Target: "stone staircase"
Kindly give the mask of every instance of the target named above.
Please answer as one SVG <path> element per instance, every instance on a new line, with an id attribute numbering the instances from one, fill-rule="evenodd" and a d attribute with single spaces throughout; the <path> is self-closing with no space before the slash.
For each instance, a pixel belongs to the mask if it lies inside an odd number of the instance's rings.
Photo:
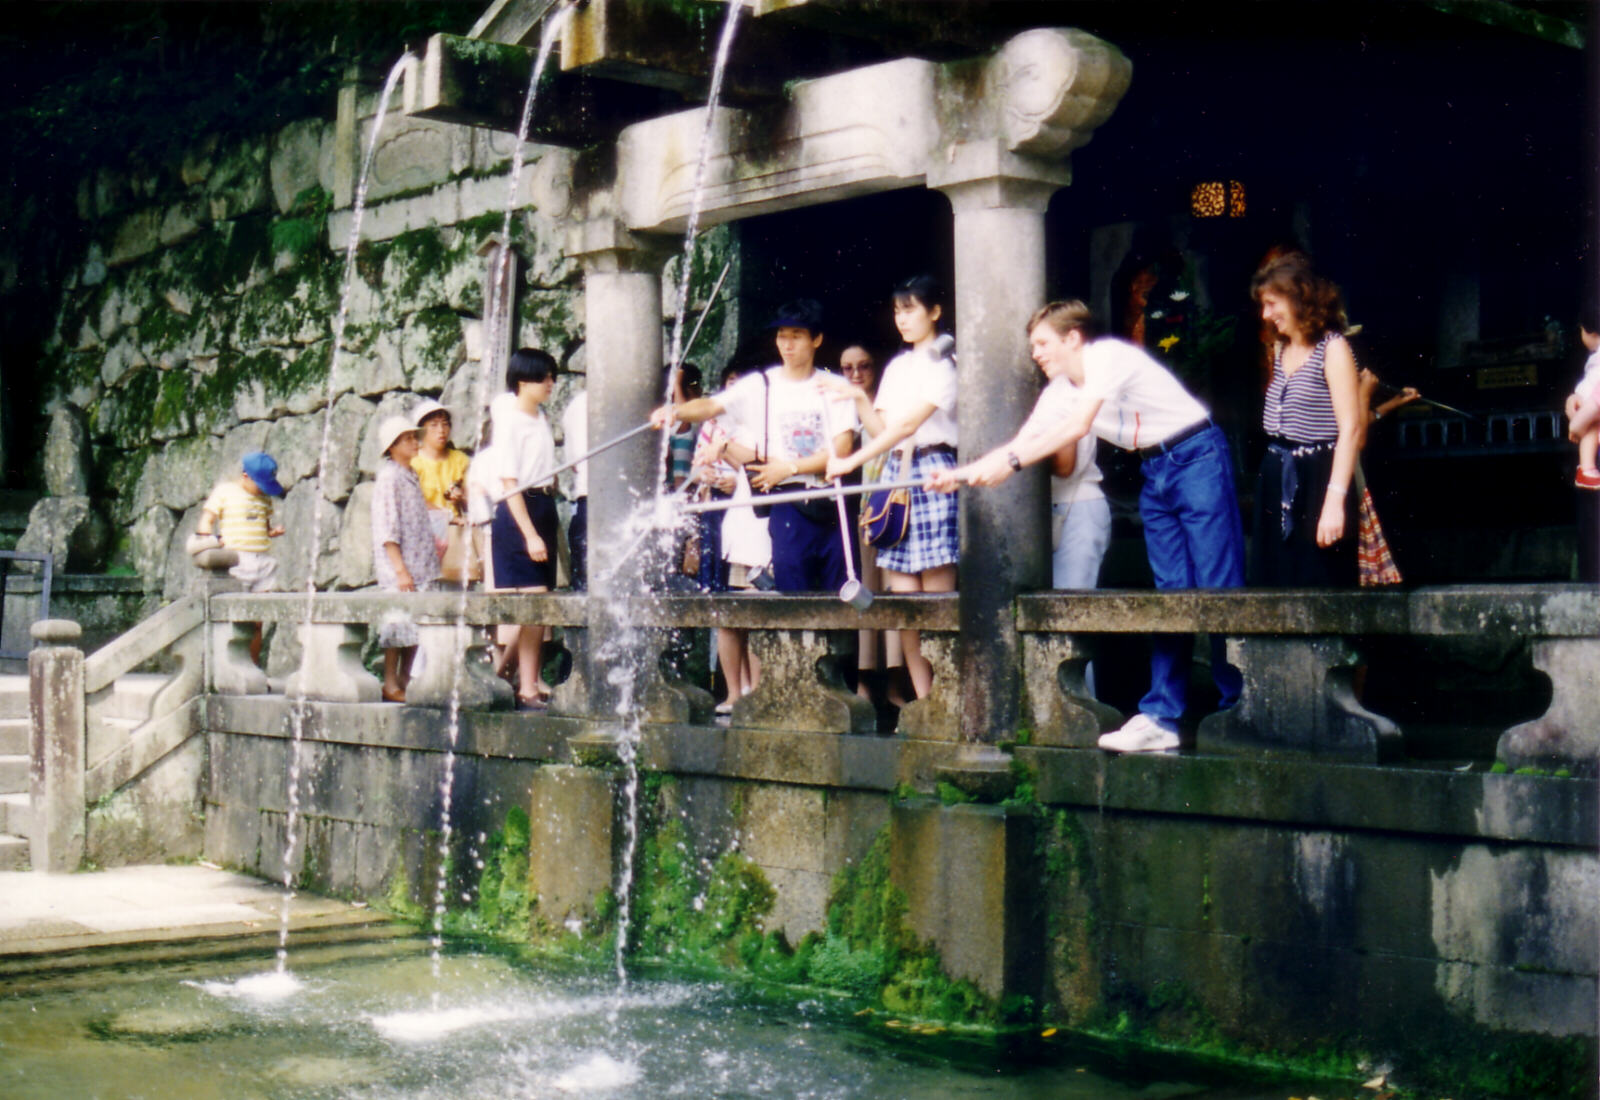
<path id="1" fill-rule="evenodd" d="M 29 765 L 31 730 L 29 711 L 29 678 L 25 675 L 0 675 L 0 871 L 27 869 L 29 865 L 29 841 L 32 819 Z M 149 719 L 158 692 L 172 680 L 168 674 L 126 673 L 90 700 L 97 740 L 106 745 L 125 741 Z"/>
<path id="2" fill-rule="evenodd" d="M 31 821 L 29 763 L 30 733 L 28 679 L 27 675 L 0 675 L 0 871 L 26 869 L 29 858 L 29 834 Z"/>

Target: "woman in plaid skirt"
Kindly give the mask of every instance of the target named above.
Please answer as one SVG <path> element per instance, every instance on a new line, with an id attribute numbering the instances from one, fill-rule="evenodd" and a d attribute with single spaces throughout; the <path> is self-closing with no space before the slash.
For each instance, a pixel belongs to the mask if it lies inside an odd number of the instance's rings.
<path id="1" fill-rule="evenodd" d="M 882 477 L 886 481 L 925 480 L 935 472 L 956 466 L 957 422 L 957 384 L 952 340 L 939 334 L 937 325 L 945 309 L 944 290 L 932 276 L 918 275 L 896 286 L 893 298 L 894 321 L 901 337 L 910 347 L 888 363 L 873 399 L 857 386 L 835 377 L 819 376 L 819 385 L 854 400 L 862 423 L 873 434 L 870 442 L 846 458 L 830 457 L 825 473 L 829 479 L 845 476 L 883 453 L 890 455 Z M 891 593 L 954 591 L 959 553 L 957 500 L 953 495 L 928 493 L 919 487 L 912 491 L 910 524 L 907 533 L 895 546 L 879 549 L 877 562 Z M 921 653 L 918 631 L 901 631 L 903 657 L 918 698 L 928 695 L 932 685 L 932 668 Z"/>

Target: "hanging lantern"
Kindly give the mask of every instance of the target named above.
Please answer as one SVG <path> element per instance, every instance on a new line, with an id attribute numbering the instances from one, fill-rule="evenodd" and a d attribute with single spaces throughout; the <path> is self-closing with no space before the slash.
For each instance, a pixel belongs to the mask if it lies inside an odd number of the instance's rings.
<path id="1" fill-rule="evenodd" d="M 1229 217 L 1234 218 L 1246 216 L 1247 208 L 1245 185 L 1239 180 L 1214 180 L 1197 183 L 1191 191 L 1190 202 L 1191 215 L 1198 218 Z"/>

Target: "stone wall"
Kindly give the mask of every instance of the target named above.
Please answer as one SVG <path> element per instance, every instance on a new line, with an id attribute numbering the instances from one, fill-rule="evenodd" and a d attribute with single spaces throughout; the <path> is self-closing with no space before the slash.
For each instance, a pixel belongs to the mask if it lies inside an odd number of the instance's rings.
<path id="1" fill-rule="evenodd" d="M 58 569 L 132 571 L 148 592 L 170 600 L 193 585 L 193 569 L 181 548 L 213 483 L 234 473 L 245 452 L 265 448 L 277 458 L 287 497 L 278 507 L 288 533 L 275 545 L 281 589 L 303 587 L 312 553 L 312 519 L 318 493 L 322 503 L 314 570 L 318 588 L 359 588 L 373 583 L 367 503 L 379 456 L 369 437 L 376 422 L 426 396 L 439 398 L 454 411 L 457 446 L 476 443 L 475 405 L 485 347 L 483 247 L 502 232 L 514 136 L 389 115 L 375 156 L 337 375 L 329 385 L 332 328 L 340 296 L 355 170 L 376 107 L 371 89 L 350 87 L 341 94 L 337 119 L 303 119 L 261 138 L 228 143 L 200 136 L 177 162 L 137 174 L 100 171 L 78 188 L 76 208 L 88 244 L 64 280 L 42 363 L 51 425 L 43 465 L 47 497 L 35 504 L 19 548 L 55 552 Z M 574 156 L 569 150 L 528 144 L 510 226 L 520 265 L 515 342 L 549 349 L 574 377 L 563 377 L 549 408 L 557 416 L 583 382 L 582 274 L 563 253 Z M 701 298 L 720 268 L 731 234 L 721 231 L 702 239 L 694 276 Z M 731 347 L 737 311 L 724 304 L 701 342 Z M 669 264 L 663 315 L 677 297 Z"/>

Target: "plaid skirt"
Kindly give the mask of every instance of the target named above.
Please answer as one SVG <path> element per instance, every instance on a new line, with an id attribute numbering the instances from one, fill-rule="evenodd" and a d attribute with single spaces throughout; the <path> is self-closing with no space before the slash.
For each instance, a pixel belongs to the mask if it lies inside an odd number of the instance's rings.
<path id="1" fill-rule="evenodd" d="M 957 563 L 959 554 L 958 498 L 956 494 L 930 493 L 919 487 L 912 490 L 911 517 L 906 536 L 895 546 L 877 551 L 877 563 L 880 568 L 910 574 Z M 923 481 L 936 471 L 956 468 L 955 456 L 945 452 L 930 452 L 914 457 L 910 477 Z M 902 453 L 898 450 L 892 452 L 883 476 L 884 481 L 907 480 L 900 470 Z"/>

